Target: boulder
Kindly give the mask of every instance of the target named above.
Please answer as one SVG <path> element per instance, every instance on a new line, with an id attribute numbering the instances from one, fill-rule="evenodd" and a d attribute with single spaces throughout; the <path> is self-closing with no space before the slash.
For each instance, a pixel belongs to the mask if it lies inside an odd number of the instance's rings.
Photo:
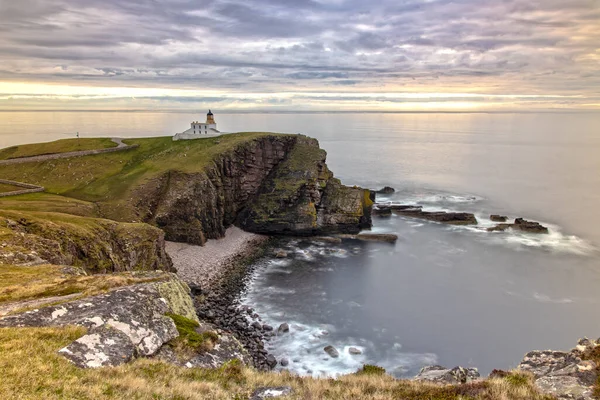
<path id="1" fill-rule="evenodd" d="M 280 334 L 289 332 L 290 328 L 288 323 L 283 323 L 278 327 L 277 332 Z"/>
<path id="2" fill-rule="evenodd" d="M 593 398 L 593 388 L 598 378 L 598 374 L 597 365 L 592 361 L 581 360 L 580 356 L 582 347 L 586 350 L 586 346 L 582 345 L 570 352 L 552 351 L 534 351 L 527 353 L 522 361 L 518 366 L 518 370 L 524 371 L 533 374 L 536 380 L 535 383 L 540 391 L 546 394 L 552 395 L 559 399 L 590 400 Z"/>
<path id="3" fill-rule="evenodd" d="M 293 393 L 293 389 L 288 386 L 282 386 L 280 387 L 262 387 L 255 390 L 252 394 L 249 400 L 262 400 L 271 398 L 275 398 L 284 396 L 288 396 Z"/>
<path id="4" fill-rule="evenodd" d="M 289 360 L 286 358 L 282 358 L 280 361 L 280 365 L 284 367 L 288 366 L 289 364 Z"/>
<path id="5" fill-rule="evenodd" d="M 387 186 L 386 186 L 381 189 L 376 191 L 373 191 L 377 194 L 391 194 L 395 193 L 395 189 L 391 187 Z"/>
<path id="6" fill-rule="evenodd" d="M 458 384 L 471 382 L 480 378 L 480 374 L 476 368 L 466 368 L 458 366 L 454 368 L 450 369 L 437 365 L 433 366 L 429 366 L 423 367 L 415 378 L 418 381 L 427 381 L 435 383 L 448 384 Z"/>
<path id="7" fill-rule="evenodd" d="M 288 252 L 287 252 L 284 250 L 279 250 L 275 252 L 275 257 L 278 258 L 284 258 L 288 257 Z"/>
<path id="8" fill-rule="evenodd" d="M 491 221 L 498 222 L 505 222 L 509 219 L 508 218 L 507 216 L 495 215 L 491 215 L 490 218 Z"/>
<path id="9" fill-rule="evenodd" d="M 497 224 L 496 226 L 488 228 L 487 229 L 488 232 L 503 232 L 511 228 L 512 226 L 512 224 L 504 223 L 500 223 L 502 224 Z"/>
<path id="10" fill-rule="evenodd" d="M 349 354 L 354 355 L 358 355 L 362 354 L 362 351 L 359 349 L 355 347 L 350 347 L 348 350 Z"/>
<path id="11" fill-rule="evenodd" d="M 93 329 L 87 334 L 60 350 L 59 353 L 80 368 L 85 368 L 114 367 L 129 362 L 135 355 L 135 347 L 127 335 L 116 329 L 104 325 L 99 328 Z"/>
<path id="12" fill-rule="evenodd" d="M 333 358 L 337 358 L 339 357 L 339 353 L 337 349 L 334 347 L 330 345 L 329 345 L 325 347 L 324 350 L 329 356 Z"/>
<path id="13" fill-rule="evenodd" d="M 104 326 L 120 331 L 127 336 L 139 355 L 150 356 L 156 353 L 162 345 L 179 336 L 174 321 L 170 318 L 165 316 L 166 313 L 187 314 L 193 314 L 193 310 L 184 311 L 185 304 L 171 304 L 168 298 L 162 297 L 160 287 L 165 283 L 149 283 L 120 288 L 108 293 L 66 303 L 56 306 L 47 307 L 5 317 L 0 319 L 0 327 L 32 327 L 76 325 L 92 329 Z M 184 291 L 184 285 L 175 284 L 171 289 Z M 181 297 L 189 296 L 188 292 L 182 292 Z M 110 345 L 111 341 L 106 341 L 105 345 Z M 171 293 L 173 298 L 179 297 Z M 114 344 L 120 346 L 119 342 Z"/>
<path id="14" fill-rule="evenodd" d="M 274 368 L 277 364 L 277 360 L 273 355 L 269 354 L 266 358 L 266 362 L 270 369 Z"/>

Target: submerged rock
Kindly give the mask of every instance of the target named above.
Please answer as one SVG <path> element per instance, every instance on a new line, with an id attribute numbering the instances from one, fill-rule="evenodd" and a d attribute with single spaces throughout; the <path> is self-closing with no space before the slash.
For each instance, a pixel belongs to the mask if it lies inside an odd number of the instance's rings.
<path id="1" fill-rule="evenodd" d="M 392 215 L 392 208 L 387 206 L 377 206 L 373 208 L 372 213 L 374 215 L 380 217 L 391 217 Z"/>
<path id="2" fill-rule="evenodd" d="M 491 215 L 490 218 L 491 221 L 498 222 L 505 222 L 509 219 L 508 218 L 507 216 L 495 215 Z"/>
<path id="3" fill-rule="evenodd" d="M 394 213 L 404 216 L 428 220 L 447 224 L 458 225 L 476 225 L 478 222 L 473 213 L 453 212 L 431 212 L 423 211 L 420 206 L 402 205 L 392 205 L 391 208 Z"/>
<path id="4" fill-rule="evenodd" d="M 438 365 L 423 367 L 419 373 L 415 378 L 415 380 L 435 382 L 433 383 L 453 384 L 468 383 L 480 378 L 480 374 L 476 368 L 466 368 L 458 366 L 454 368 L 450 369 Z"/>
<path id="5" fill-rule="evenodd" d="M 334 347 L 330 345 L 329 345 L 325 347 L 324 350 L 329 356 L 333 358 L 337 358 L 339 357 L 339 353 L 337 349 Z"/>
<path id="6" fill-rule="evenodd" d="M 394 243 L 398 240 L 398 236 L 394 234 L 378 234 L 366 233 L 363 233 L 356 235 L 356 239 L 364 241 L 379 241 L 383 242 Z"/>
<path id="7" fill-rule="evenodd" d="M 362 351 L 359 349 L 355 347 L 350 347 L 348 350 L 349 354 L 354 355 L 358 355 L 362 354 Z"/>
<path id="8" fill-rule="evenodd" d="M 537 222 L 528 221 L 521 218 L 517 218 L 513 224 L 506 223 L 502 223 L 495 226 L 487 229 L 488 232 L 501 232 L 505 231 L 509 229 L 513 229 L 518 230 L 529 233 L 542 234 L 548 234 L 549 232 L 548 228 L 542 225 Z"/>

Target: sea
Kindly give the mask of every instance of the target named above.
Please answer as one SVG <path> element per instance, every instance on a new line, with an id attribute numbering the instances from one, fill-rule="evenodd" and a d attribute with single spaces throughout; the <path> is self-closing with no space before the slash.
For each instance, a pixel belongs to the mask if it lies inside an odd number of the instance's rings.
<path id="1" fill-rule="evenodd" d="M 365 364 L 378 364 L 397 377 L 412 377 L 425 365 L 477 367 L 483 375 L 495 368 L 506 369 L 516 367 L 526 352 L 536 349 L 571 349 L 580 337 L 600 337 L 600 113 L 218 113 L 214 113 L 220 130 L 228 132 L 253 131 L 300 133 L 317 138 L 328 154 L 328 166 L 345 184 L 377 189 L 387 185 L 397 189 L 393 195 L 378 196 L 378 201 L 420 205 L 426 210 L 472 212 L 480 222 L 478 226 L 451 226 L 398 216 L 374 219 L 373 232 L 398 234 L 397 244 L 352 242 L 325 244 L 305 239 L 281 239 L 273 245 L 290 253 L 288 258 L 276 259 L 269 254 L 256 262 L 252 279 L 240 302 L 254 306 L 265 322 L 275 326 L 287 322 L 291 332 L 274 337 L 267 347 L 277 358 L 290 361 L 286 368 L 298 374 L 330 377 L 353 372 Z M 192 120 L 203 120 L 203 113 L 147 112 L 0 112 L 0 147 L 75 137 L 134 137 L 163 136 L 186 130 Z M 515 232 L 487 232 L 492 213 L 538 221 L 551 229 L 547 236 Z M 334 359 L 322 350 L 332 344 L 340 355 Z M 351 354 L 350 347 L 360 350 L 361 354 Z"/>

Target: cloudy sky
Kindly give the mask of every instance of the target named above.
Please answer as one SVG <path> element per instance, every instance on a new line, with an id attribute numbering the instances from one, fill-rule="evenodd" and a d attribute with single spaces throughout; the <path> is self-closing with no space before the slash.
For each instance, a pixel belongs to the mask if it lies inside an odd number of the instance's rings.
<path id="1" fill-rule="evenodd" d="M 219 110 L 479 110 L 600 109 L 600 0 L 101 0 L 0 0 L 0 109 L 134 109 L 189 110 L 208 107 Z"/>

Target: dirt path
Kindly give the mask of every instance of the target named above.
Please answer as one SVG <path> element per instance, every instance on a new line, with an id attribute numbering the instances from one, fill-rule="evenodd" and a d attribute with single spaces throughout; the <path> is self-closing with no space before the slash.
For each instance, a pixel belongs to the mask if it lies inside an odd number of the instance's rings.
<path id="1" fill-rule="evenodd" d="M 122 142 L 123 138 L 111 138 L 112 141 L 117 144 L 117 147 L 103 149 L 78 151 L 61 153 L 50 154 L 18 158 L 6 160 L 0 160 L 0 166 L 5 165 L 10 165 L 34 162 L 41 162 L 49 160 L 68 158 L 79 157 L 83 156 L 123 151 L 139 147 L 139 145 L 127 145 Z"/>

